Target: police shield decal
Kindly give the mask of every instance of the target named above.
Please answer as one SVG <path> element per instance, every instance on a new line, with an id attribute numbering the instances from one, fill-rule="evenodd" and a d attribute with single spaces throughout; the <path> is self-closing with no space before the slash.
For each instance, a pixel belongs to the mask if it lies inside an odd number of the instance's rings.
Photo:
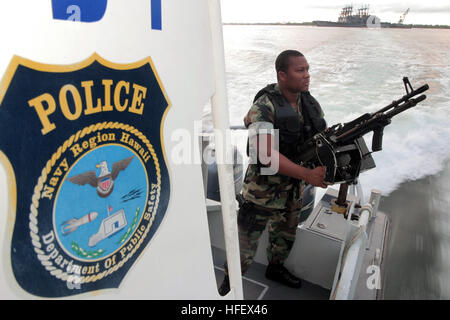
<path id="1" fill-rule="evenodd" d="M 0 84 L 0 151 L 12 169 L 11 177 L 15 184 L 11 189 L 15 213 L 11 244 L 11 264 L 16 281 L 28 293 L 43 297 L 64 297 L 107 288 L 117 288 L 126 274 L 146 247 L 163 219 L 169 201 L 170 187 L 162 137 L 163 121 L 170 104 L 150 58 L 128 65 L 112 63 L 95 54 L 88 59 L 75 65 L 45 65 L 15 56 Z"/>

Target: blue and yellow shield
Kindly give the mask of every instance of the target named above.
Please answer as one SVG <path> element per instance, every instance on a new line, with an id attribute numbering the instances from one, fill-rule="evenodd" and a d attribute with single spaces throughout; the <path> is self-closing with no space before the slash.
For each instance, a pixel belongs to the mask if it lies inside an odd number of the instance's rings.
<path id="1" fill-rule="evenodd" d="M 170 104 L 150 58 L 131 64 L 113 64 L 95 54 L 85 61 L 74 65 L 61 66 L 41 64 L 15 56 L 0 85 L 0 159 L 8 172 L 12 228 L 11 233 L 11 264 L 16 281 L 28 293 L 43 297 L 63 297 L 108 288 L 117 288 L 138 257 L 149 243 L 164 217 L 171 195 L 162 136 L 163 121 Z"/>

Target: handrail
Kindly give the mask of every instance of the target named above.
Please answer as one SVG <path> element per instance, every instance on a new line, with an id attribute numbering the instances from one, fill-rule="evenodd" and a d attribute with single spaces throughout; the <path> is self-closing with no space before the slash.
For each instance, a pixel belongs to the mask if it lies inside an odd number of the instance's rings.
<path id="1" fill-rule="evenodd" d="M 233 152 L 230 145 L 227 145 L 223 139 L 215 139 L 215 147 L 221 199 L 223 224 L 224 228 L 225 242 L 226 253 L 231 292 L 234 292 L 236 299 L 243 300 L 243 291 L 237 221 L 237 210 L 235 197 L 234 176 L 233 165 L 226 163 L 225 159 L 229 159 Z M 211 100 L 212 117 L 215 134 L 221 134 L 225 138 L 225 131 L 230 128 L 229 121 L 228 105 L 226 85 L 225 63 L 220 0 L 208 0 L 213 52 L 213 59 L 215 78 L 215 92 Z"/>
<path id="2" fill-rule="evenodd" d="M 361 207 L 359 220 L 357 226 L 353 225 L 349 219 L 349 230 L 347 236 L 347 241 L 343 243 L 341 254 L 336 272 L 336 277 L 338 277 L 332 290 L 331 299 L 340 300 L 346 300 L 353 299 L 354 293 L 361 269 L 362 262 L 368 239 L 366 231 L 368 223 L 376 217 L 381 196 L 381 192 L 379 190 L 373 189 L 368 203 Z"/>
<path id="3" fill-rule="evenodd" d="M 367 239 L 366 229 L 372 209 L 372 205 L 368 204 L 361 208 L 359 221 L 356 229 L 355 227 L 348 229 L 351 234 L 351 238 L 345 245 L 341 259 L 340 268 L 335 272 L 340 272 L 340 277 L 331 295 L 331 299 L 336 300 L 351 300 L 353 297 L 356 285 L 356 281 L 358 280 Z"/>

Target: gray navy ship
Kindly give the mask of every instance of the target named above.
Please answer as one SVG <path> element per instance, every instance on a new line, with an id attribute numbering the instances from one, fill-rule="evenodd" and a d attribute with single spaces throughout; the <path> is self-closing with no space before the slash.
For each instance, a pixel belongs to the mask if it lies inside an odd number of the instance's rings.
<path id="1" fill-rule="evenodd" d="M 369 14 L 369 6 L 367 5 L 362 7 L 358 9 L 356 14 L 353 13 L 353 8 L 352 4 L 347 6 L 343 7 L 337 22 L 327 21 L 313 21 L 313 25 L 324 27 L 355 27 L 366 28 L 370 27 L 393 28 L 412 28 L 412 25 L 402 24 L 405 18 L 409 11 L 409 7 L 400 17 L 398 23 L 381 22 L 380 18 L 376 16 Z"/>

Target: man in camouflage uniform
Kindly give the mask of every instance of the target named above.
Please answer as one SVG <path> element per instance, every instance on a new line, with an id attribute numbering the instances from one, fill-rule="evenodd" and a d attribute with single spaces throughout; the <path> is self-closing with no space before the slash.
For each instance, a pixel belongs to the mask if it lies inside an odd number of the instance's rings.
<path id="1" fill-rule="evenodd" d="M 245 177 L 242 194 L 244 201 L 239 210 L 238 223 L 242 274 L 246 273 L 253 260 L 261 234 L 268 223 L 269 243 L 267 254 L 269 264 L 266 271 L 266 277 L 298 289 L 301 285 L 301 280 L 290 273 L 283 265 L 293 246 L 300 215 L 302 196 L 306 183 L 324 188 L 325 167 L 309 169 L 294 163 L 297 148 L 308 138 L 318 132 L 325 130 L 326 124 L 323 118 L 323 112 L 319 104 L 309 93 L 309 66 L 305 58 L 300 52 L 293 50 L 286 50 L 279 55 L 275 64 L 278 83 L 269 85 L 258 93 L 253 104 L 243 122 L 249 130 L 249 150 L 257 150 L 257 161 L 250 161 Z M 229 279 L 225 270 L 226 277 L 218 291 L 224 296 L 229 290 Z M 273 129 L 279 129 L 280 145 L 277 149 L 273 142 Z M 264 169 L 275 164 L 277 170 L 272 174 L 264 173 Z"/>

